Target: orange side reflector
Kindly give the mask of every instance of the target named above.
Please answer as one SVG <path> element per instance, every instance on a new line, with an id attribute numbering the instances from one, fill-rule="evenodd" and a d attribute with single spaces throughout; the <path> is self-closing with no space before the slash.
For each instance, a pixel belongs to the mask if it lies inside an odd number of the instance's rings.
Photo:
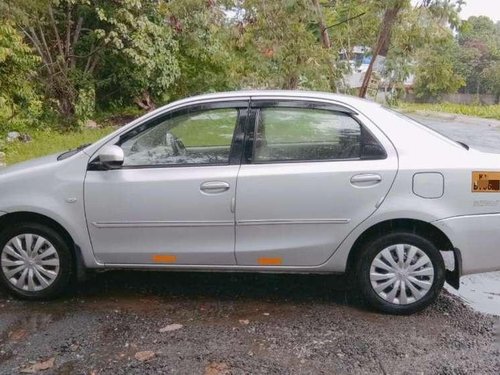
<path id="1" fill-rule="evenodd" d="M 153 255 L 152 260 L 153 258 L 153 262 L 158 263 L 175 263 L 176 261 L 176 256 L 174 255 Z"/>
<path id="2" fill-rule="evenodd" d="M 283 261 L 284 260 L 280 257 L 262 257 L 258 258 L 258 263 L 261 265 L 281 265 Z"/>

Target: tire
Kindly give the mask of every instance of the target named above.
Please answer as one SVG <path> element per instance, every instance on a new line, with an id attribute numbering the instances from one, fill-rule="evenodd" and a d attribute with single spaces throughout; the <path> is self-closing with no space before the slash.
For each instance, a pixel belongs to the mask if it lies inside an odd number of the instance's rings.
<path id="1" fill-rule="evenodd" d="M 445 268 L 443 259 L 439 251 L 431 241 L 417 234 L 406 232 L 395 232 L 379 237 L 363 246 L 356 268 L 356 276 L 360 292 L 368 303 L 375 309 L 389 314 L 408 315 L 422 310 L 434 302 L 437 298 L 443 286 L 445 279 Z M 404 261 L 400 262 L 401 254 Z"/>
<path id="2" fill-rule="evenodd" d="M 73 275 L 73 255 L 70 244 L 55 230 L 45 225 L 37 223 L 21 223 L 7 228 L 0 233 L 0 283 L 15 297 L 28 300 L 44 300 L 54 298 L 61 295 L 70 283 Z M 16 274 L 11 274 L 19 269 Z"/>

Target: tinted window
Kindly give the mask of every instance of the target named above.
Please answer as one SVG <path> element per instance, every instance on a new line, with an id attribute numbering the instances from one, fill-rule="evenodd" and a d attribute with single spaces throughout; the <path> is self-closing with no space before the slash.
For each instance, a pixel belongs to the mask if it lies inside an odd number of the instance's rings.
<path id="1" fill-rule="evenodd" d="M 358 122 L 345 113 L 318 109 L 286 108 L 264 108 L 260 112 L 255 140 L 255 147 L 254 160 L 258 162 L 275 161 L 316 160 L 341 159 L 359 158 L 361 151 L 361 127 Z"/>
<path id="2" fill-rule="evenodd" d="M 202 164 L 228 164 L 232 139 L 239 112 L 235 109 L 214 109 L 187 113 L 169 118 L 155 126 L 145 130 L 123 142 L 121 146 L 124 151 L 125 157 L 124 166 L 167 165 Z"/>

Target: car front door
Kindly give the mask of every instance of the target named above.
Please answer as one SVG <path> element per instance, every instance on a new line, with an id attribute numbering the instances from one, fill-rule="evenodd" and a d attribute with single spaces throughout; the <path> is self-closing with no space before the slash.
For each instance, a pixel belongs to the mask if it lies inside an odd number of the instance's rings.
<path id="1" fill-rule="evenodd" d="M 388 192 L 395 177 L 397 169 L 397 156 L 391 144 L 373 124 L 369 128 L 360 122 L 361 117 L 349 109 L 337 106 L 309 102 L 252 101 L 252 116 L 256 120 L 247 128 L 246 156 L 238 174 L 236 216 L 236 256 L 238 265 L 281 266 L 315 266 L 324 263 L 350 232 L 377 209 Z"/>
<path id="2" fill-rule="evenodd" d="M 241 148 L 237 140 L 242 139 L 240 123 L 248 110 L 248 100 L 236 102 L 222 102 L 185 107 L 155 118 L 132 129 L 113 142 L 122 148 L 125 156 L 123 165 L 120 169 L 102 170 L 97 160 L 90 162 L 85 181 L 85 206 L 88 228 L 97 261 L 107 264 L 121 264 L 230 265 L 235 264 L 234 203 L 237 173 L 239 168 Z"/>

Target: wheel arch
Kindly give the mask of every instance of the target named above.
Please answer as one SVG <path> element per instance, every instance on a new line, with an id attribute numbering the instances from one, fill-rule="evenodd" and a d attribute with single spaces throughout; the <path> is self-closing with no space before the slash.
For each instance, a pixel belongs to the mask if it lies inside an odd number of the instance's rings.
<path id="1" fill-rule="evenodd" d="M 60 234 L 70 247 L 73 253 L 73 265 L 78 279 L 83 279 L 85 275 L 85 268 L 80 248 L 66 228 L 54 219 L 42 214 L 28 211 L 20 211 L 14 212 L 6 213 L 0 217 L 0 232 L 4 228 L 13 225 L 17 223 L 30 222 L 46 225 Z"/>
<path id="2" fill-rule="evenodd" d="M 364 244 L 383 234 L 395 231 L 405 231 L 420 235 L 430 241 L 441 251 L 452 251 L 454 255 L 455 266 L 453 271 L 446 271 L 446 281 L 458 290 L 461 267 L 460 260 L 461 258 L 459 250 L 454 247 L 451 241 L 445 233 L 431 223 L 416 219 L 402 218 L 404 219 L 391 219 L 380 222 L 368 228 L 362 233 L 358 237 L 352 246 L 347 259 L 346 271 L 349 275 L 353 276 L 356 264 L 360 256 Z"/>

